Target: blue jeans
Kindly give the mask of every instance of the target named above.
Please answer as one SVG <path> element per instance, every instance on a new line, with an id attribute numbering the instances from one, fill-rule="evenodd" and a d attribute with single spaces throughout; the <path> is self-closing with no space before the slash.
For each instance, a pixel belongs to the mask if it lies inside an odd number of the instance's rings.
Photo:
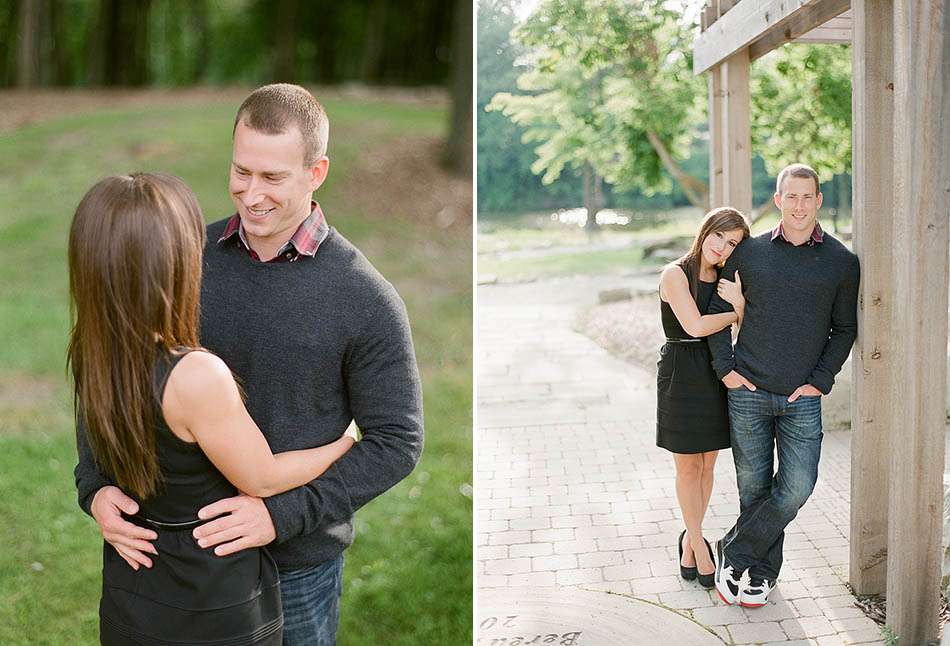
<path id="1" fill-rule="evenodd" d="M 739 518 L 723 539 L 723 550 L 729 564 L 735 568 L 736 576 L 748 567 L 751 576 L 776 581 L 781 568 L 784 531 L 811 494 L 817 481 L 822 436 L 821 396 L 800 397 L 790 404 L 785 396 L 760 389 L 753 391 L 740 387 L 728 391 L 732 449 L 736 469 L 740 508 Z M 773 452 L 777 448 L 778 468 L 774 469 Z"/>
<path id="2" fill-rule="evenodd" d="M 334 646 L 336 642 L 336 635 L 339 617 L 339 601 L 342 590 L 343 554 L 337 558 L 309 569 L 280 572 L 280 584 L 283 614 L 284 618 L 283 646 Z"/>

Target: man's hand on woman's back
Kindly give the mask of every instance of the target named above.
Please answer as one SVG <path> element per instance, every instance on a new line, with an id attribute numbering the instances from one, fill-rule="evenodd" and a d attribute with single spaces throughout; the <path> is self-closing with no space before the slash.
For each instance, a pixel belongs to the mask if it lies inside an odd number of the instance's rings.
<path id="1" fill-rule="evenodd" d="M 99 526 L 105 541 L 112 545 L 123 559 L 137 571 L 141 565 L 149 568 L 153 565 L 146 553 L 158 554 L 151 541 L 157 539 L 157 533 L 124 520 L 121 513 L 132 514 L 138 512 L 138 504 L 115 486 L 105 486 L 98 490 L 93 499 L 91 506 L 91 513 Z"/>

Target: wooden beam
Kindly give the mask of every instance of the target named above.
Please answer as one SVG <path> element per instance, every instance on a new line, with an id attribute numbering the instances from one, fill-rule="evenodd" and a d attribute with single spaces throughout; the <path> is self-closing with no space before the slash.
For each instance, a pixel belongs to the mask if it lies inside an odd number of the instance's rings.
<path id="1" fill-rule="evenodd" d="M 715 21 L 716 17 L 715 13 L 716 9 L 714 3 L 706 6 L 701 13 L 701 31 L 704 31 Z"/>
<path id="2" fill-rule="evenodd" d="M 828 23 L 834 23 L 837 17 L 847 10 L 850 5 L 849 1 L 842 2 L 825 2 L 802 9 L 788 20 L 784 26 L 779 29 L 771 29 L 769 33 L 758 39 L 750 47 L 750 59 L 755 60 L 788 42 L 807 38 L 820 29 L 834 29 Z M 828 42 L 850 42 L 851 35 L 849 27 L 847 34 L 830 32 Z M 833 38 L 837 35 L 847 37 L 847 40 L 837 40 Z M 818 40 L 802 41 L 803 42 L 823 42 Z"/>
<path id="3" fill-rule="evenodd" d="M 897 346 L 893 370 L 900 389 L 890 397 L 895 422 L 891 431 L 887 606 L 887 624 L 902 644 L 920 644 L 937 640 L 940 595 L 946 382 L 948 275 L 950 268 L 950 204 L 946 196 L 948 153 L 941 119 L 948 111 L 947 65 L 944 32 L 948 29 L 947 0 L 894 0 L 893 30 L 894 36 L 894 199 L 892 239 L 896 298 L 891 330 Z"/>
<path id="4" fill-rule="evenodd" d="M 734 207 L 751 217 L 752 203 L 751 170 L 750 93 L 749 77 L 750 71 L 750 62 L 747 50 L 742 50 L 729 58 L 721 66 L 721 81 L 723 93 L 722 127 L 723 165 L 723 188 L 725 205 Z"/>
<path id="5" fill-rule="evenodd" d="M 709 71 L 708 80 L 708 113 L 709 135 L 709 200 L 710 208 L 717 208 L 725 205 L 725 196 L 723 178 L 723 115 L 725 102 L 722 87 L 722 73 L 720 67 L 716 66 Z"/>
<path id="6" fill-rule="evenodd" d="M 739 0 L 718 0 L 718 16 L 720 17 L 730 10 L 733 7 L 737 4 Z"/>
<path id="7" fill-rule="evenodd" d="M 851 30 L 853 21 L 852 18 L 852 11 L 849 10 L 823 23 L 819 28 L 824 29 L 834 29 Z"/>
<path id="8" fill-rule="evenodd" d="M 848 9 L 850 0 L 743 0 L 722 16 L 697 37 L 693 45 L 694 74 L 699 74 L 755 42 L 766 37 L 774 37 L 779 44 L 804 34 Z M 787 26 L 791 29 L 790 22 L 801 14 L 795 22 L 791 38 L 782 40 Z"/>
<path id="9" fill-rule="evenodd" d="M 852 29 L 829 29 L 824 27 L 820 27 L 810 31 L 806 34 L 795 39 L 790 42 L 809 44 L 846 44 L 852 42 Z"/>
<path id="10" fill-rule="evenodd" d="M 852 353 L 853 386 L 852 391 L 850 554 L 849 580 L 856 594 L 883 594 L 886 588 L 887 568 L 887 513 L 891 398 L 902 391 L 893 372 L 895 345 L 891 319 L 895 296 L 892 278 L 893 252 L 892 231 L 893 139 L 880 134 L 890 132 L 893 122 L 893 75 L 892 0 L 853 0 L 855 40 L 852 47 L 853 237 L 854 250 L 861 262 L 861 279 L 858 314 L 858 337 Z"/>

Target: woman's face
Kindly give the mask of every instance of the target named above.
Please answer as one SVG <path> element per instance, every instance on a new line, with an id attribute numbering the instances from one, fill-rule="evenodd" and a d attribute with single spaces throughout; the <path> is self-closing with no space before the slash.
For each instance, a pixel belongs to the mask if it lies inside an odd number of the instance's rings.
<path id="1" fill-rule="evenodd" d="M 704 240 L 702 246 L 702 253 L 706 262 L 711 265 L 721 265 L 727 260 L 735 248 L 743 240 L 743 232 L 740 228 L 728 231 L 715 231 L 709 234 Z"/>

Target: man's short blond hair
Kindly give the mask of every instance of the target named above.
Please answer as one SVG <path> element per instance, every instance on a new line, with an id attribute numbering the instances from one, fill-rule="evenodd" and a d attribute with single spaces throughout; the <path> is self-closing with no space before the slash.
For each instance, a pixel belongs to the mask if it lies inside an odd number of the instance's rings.
<path id="1" fill-rule="evenodd" d="M 256 131 L 272 135 L 285 133 L 293 126 L 297 127 L 302 136 L 304 150 L 304 166 L 309 167 L 326 154 L 329 134 L 329 122 L 325 110 L 309 91 L 299 85 L 281 83 L 263 86 L 251 93 L 241 105 L 235 118 L 232 136 L 239 122 L 243 121 L 247 126 Z"/>
<path id="2" fill-rule="evenodd" d="M 776 181 L 776 194 L 777 192 L 780 196 L 783 192 L 785 180 L 789 177 L 806 178 L 813 178 L 815 185 L 815 196 L 820 192 L 820 181 L 817 172 L 809 166 L 801 163 L 797 163 L 786 166 L 779 174 Z"/>

